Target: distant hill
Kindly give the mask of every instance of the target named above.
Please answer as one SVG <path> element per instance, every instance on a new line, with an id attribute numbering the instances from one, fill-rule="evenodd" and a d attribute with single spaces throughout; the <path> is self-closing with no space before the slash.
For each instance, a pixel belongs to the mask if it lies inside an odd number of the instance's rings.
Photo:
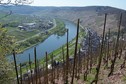
<path id="1" fill-rule="evenodd" d="M 126 12 L 126 11 L 121 9 L 105 6 L 95 6 L 79 7 L 44 7 L 28 6 L 0 6 L 0 10 L 8 11 L 9 10 L 13 11 L 13 13 L 20 14 L 32 15 L 39 16 L 46 16 L 59 18 L 66 19 L 72 21 L 76 23 L 78 18 L 80 18 L 81 21 L 81 25 L 85 27 L 89 27 L 95 30 L 96 31 L 100 34 L 102 33 L 101 31 L 103 27 L 104 19 L 104 14 L 106 13 L 108 14 L 107 23 L 106 29 L 111 28 L 112 32 L 113 31 L 117 30 L 117 27 L 119 20 L 120 13 L 123 13 L 123 17 L 122 26 L 124 27 L 126 26 L 126 22 L 125 17 L 126 19 L 126 13 L 123 12 Z"/>

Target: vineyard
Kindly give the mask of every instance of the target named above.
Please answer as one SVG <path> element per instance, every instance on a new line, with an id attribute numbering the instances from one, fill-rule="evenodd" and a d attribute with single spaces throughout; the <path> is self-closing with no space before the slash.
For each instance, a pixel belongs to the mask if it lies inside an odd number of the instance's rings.
<path id="1" fill-rule="evenodd" d="M 100 36 L 100 39 L 97 48 L 93 49 L 94 48 L 92 35 L 91 33 L 87 33 L 88 45 L 87 50 L 85 51 L 79 47 L 78 42 L 80 24 L 80 20 L 78 18 L 77 27 L 76 40 L 74 45 L 74 54 L 71 58 L 69 51 L 70 52 L 69 44 L 68 40 L 69 36 L 68 29 L 67 32 L 67 37 L 66 48 L 62 47 L 61 60 L 62 61 L 57 61 L 54 54 L 48 55 L 48 52 L 45 52 L 45 54 L 44 63 L 39 62 L 36 55 L 36 48 L 34 48 L 34 62 L 31 62 L 31 58 L 29 53 L 29 60 L 28 64 L 26 68 L 22 64 L 18 65 L 17 66 L 17 61 L 15 58 L 16 54 L 14 50 L 13 49 L 13 54 L 15 67 L 16 75 L 16 79 L 14 80 L 15 84 L 125 84 L 126 82 L 126 74 L 125 76 L 126 70 L 126 64 L 125 66 L 126 58 L 126 44 L 125 33 L 122 33 L 122 29 L 121 27 L 122 21 L 123 17 L 123 13 L 121 13 L 120 16 L 119 21 L 118 30 L 116 35 L 112 35 L 111 30 L 110 28 L 108 31 L 109 32 L 106 32 L 107 18 L 107 14 L 105 14 L 104 18 L 104 22 L 102 36 Z M 23 71 L 24 67 L 26 70 L 26 72 Z"/>

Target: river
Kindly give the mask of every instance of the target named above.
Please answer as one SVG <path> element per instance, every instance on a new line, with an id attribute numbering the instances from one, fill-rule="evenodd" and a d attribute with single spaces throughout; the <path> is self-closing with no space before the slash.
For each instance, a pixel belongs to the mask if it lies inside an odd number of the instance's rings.
<path id="1" fill-rule="evenodd" d="M 45 56 L 45 52 L 51 53 L 53 51 L 61 47 L 62 45 L 66 44 L 67 33 L 66 32 L 63 36 L 59 36 L 55 35 L 54 34 L 48 37 L 44 42 L 40 43 L 37 45 L 28 49 L 21 53 L 16 55 L 17 64 L 27 62 L 29 58 L 29 54 L 31 55 L 31 59 L 33 62 L 34 58 L 34 47 L 36 47 L 37 53 L 36 51 L 37 55 L 37 59 L 41 59 Z M 75 39 L 77 27 L 76 26 L 73 22 L 67 21 L 65 19 L 64 24 L 65 22 L 65 28 L 69 29 L 69 41 L 71 41 L 74 37 Z M 13 55 L 11 55 L 7 57 L 9 60 L 9 61 L 13 61 Z"/>

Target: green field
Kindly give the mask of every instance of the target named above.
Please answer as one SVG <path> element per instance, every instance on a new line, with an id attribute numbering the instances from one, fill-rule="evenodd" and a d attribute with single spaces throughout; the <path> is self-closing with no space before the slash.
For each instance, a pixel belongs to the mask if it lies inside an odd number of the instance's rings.
<path id="1" fill-rule="evenodd" d="M 15 37 L 17 41 L 23 40 L 30 37 L 35 35 L 41 31 L 37 30 L 29 31 L 24 31 L 17 29 L 19 28 L 8 27 L 7 30 L 8 30 L 7 34 Z"/>

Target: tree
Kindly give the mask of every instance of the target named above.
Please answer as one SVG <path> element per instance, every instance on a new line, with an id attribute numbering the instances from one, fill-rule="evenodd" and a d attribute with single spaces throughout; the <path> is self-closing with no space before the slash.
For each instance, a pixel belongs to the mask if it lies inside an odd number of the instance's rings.
<path id="1" fill-rule="evenodd" d="M 2 27 L 0 24 L 0 80 L 0 84 L 6 84 L 11 83 L 11 82 L 13 79 L 13 66 L 12 68 L 11 64 L 9 64 L 7 59 L 6 58 L 6 54 L 10 53 L 12 51 L 13 47 L 14 40 L 13 37 L 7 35 L 7 30 L 5 28 L 1 28 Z M 35 0 L 0 0 L 0 5 L 7 7 L 5 6 L 8 5 L 25 5 L 23 4 L 27 5 L 25 4 L 30 4 Z M 10 12 L 6 14 L 2 17 L 0 17 L 0 19 L 4 18 L 12 14 L 12 11 L 8 11 Z"/>
<path id="2" fill-rule="evenodd" d="M 14 42 L 13 37 L 7 35 L 7 30 L 2 28 L 0 28 L 0 84 L 6 84 L 10 83 L 11 80 L 12 82 L 13 76 L 12 77 L 13 72 L 13 68 L 11 64 L 9 64 L 7 60 L 5 55 L 8 53 L 10 53 L 12 49 L 12 46 Z"/>
<path id="3" fill-rule="evenodd" d="M 35 0 L 0 0 L 0 5 L 21 5 L 26 4 L 30 4 Z"/>

